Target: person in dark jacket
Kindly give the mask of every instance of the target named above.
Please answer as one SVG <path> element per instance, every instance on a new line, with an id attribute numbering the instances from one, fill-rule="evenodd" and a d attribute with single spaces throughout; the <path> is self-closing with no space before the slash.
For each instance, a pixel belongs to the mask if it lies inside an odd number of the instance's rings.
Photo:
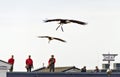
<path id="1" fill-rule="evenodd" d="M 81 70 L 81 72 L 86 72 L 86 66 L 84 66 Z"/>
<path id="2" fill-rule="evenodd" d="M 95 66 L 95 68 L 94 72 L 99 72 L 99 70 L 98 66 Z"/>

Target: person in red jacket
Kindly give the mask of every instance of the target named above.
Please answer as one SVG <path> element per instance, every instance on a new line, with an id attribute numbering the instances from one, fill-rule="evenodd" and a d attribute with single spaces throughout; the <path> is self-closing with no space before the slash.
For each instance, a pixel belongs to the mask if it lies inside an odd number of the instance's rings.
<path id="1" fill-rule="evenodd" d="M 33 59 L 32 61 L 31 56 L 30 54 L 26 60 L 26 66 L 27 72 L 31 72 L 31 68 L 33 68 Z"/>
<path id="2" fill-rule="evenodd" d="M 8 63 L 11 64 L 11 68 L 8 70 L 11 72 L 13 72 L 13 68 L 14 62 L 14 56 L 13 54 L 9 60 L 8 58 Z"/>
<path id="3" fill-rule="evenodd" d="M 51 57 L 48 61 L 48 67 L 50 70 L 50 72 L 54 72 L 55 70 L 55 66 L 56 58 L 55 60 L 54 55 L 51 55 Z"/>

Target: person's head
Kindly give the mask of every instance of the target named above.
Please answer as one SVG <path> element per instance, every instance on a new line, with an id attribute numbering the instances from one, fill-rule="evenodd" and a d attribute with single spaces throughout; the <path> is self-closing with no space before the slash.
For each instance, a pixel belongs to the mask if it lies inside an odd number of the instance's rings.
<path id="1" fill-rule="evenodd" d="M 54 58 L 54 55 L 51 55 L 52 58 Z"/>
<path id="2" fill-rule="evenodd" d="M 30 58 L 31 58 L 31 55 L 27 56 Z"/>
<path id="3" fill-rule="evenodd" d="M 11 55 L 12 58 L 14 58 L 14 55 Z"/>
<path id="4" fill-rule="evenodd" d="M 86 66 L 82 67 L 86 69 Z"/>
<path id="5" fill-rule="evenodd" d="M 98 69 L 98 66 L 94 67 L 97 69 Z"/>

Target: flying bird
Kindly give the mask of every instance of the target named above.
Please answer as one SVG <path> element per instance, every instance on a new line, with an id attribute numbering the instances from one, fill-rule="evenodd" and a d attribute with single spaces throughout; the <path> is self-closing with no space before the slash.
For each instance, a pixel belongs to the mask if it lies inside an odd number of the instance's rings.
<path id="1" fill-rule="evenodd" d="M 44 22 L 48 22 L 57 21 L 60 22 L 58 24 L 60 25 L 55 29 L 57 30 L 60 26 L 61 28 L 62 32 L 63 30 L 63 26 L 62 28 L 63 24 L 74 23 L 76 23 L 82 25 L 86 25 L 88 23 L 81 21 L 68 19 L 47 19 L 49 20 L 44 20 Z"/>
<path id="2" fill-rule="evenodd" d="M 48 43 L 50 43 L 50 41 L 56 39 L 54 40 L 58 40 L 62 42 L 67 42 L 64 40 L 59 38 L 47 36 L 38 36 L 38 38 L 48 38 Z"/>

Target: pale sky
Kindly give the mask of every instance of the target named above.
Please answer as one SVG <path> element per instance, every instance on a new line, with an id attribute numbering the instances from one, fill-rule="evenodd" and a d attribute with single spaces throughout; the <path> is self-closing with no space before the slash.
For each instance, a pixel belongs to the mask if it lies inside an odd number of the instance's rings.
<path id="1" fill-rule="evenodd" d="M 120 49 L 120 21 L 119 23 L 120 17 L 120 1 L 118 0 L 1 0 L 0 3 L 0 50 L 1 54 L 0 55 L 0 59 L 6 61 L 12 56 L 10 55 L 14 55 L 15 61 L 14 67 L 14 71 L 26 71 L 25 67 L 25 63 L 26 57 L 27 59 L 30 54 L 34 62 L 34 69 L 41 68 L 43 63 L 46 67 L 47 66 L 50 55 L 54 54 L 56 59 L 56 67 L 65 66 L 76 66 L 77 68 L 81 68 L 85 66 L 89 69 L 94 69 L 96 65 L 100 68 L 102 68 L 102 63 L 108 63 L 103 61 L 102 62 L 103 57 L 102 54 L 106 54 L 109 52 L 113 54 L 119 54 L 116 57 L 114 62 L 111 62 L 111 64 L 116 63 L 120 63 L 120 55 L 119 57 Z M 85 26 L 73 23 L 69 24 L 63 26 L 64 30 L 64 32 L 62 32 L 59 28 L 58 31 L 55 30 L 58 25 L 57 22 L 44 23 L 43 20 L 48 19 L 55 19 L 53 18 L 74 19 L 82 21 L 89 23 Z M 47 39 L 39 38 L 36 37 L 39 36 L 43 36 L 45 35 L 52 36 L 56 37 L 61 38 L 67 41 L 67 43 L 65 43 L 54 40 L 49 44 Z M 112 65 L 111 68 L 113 67 Z"/>

